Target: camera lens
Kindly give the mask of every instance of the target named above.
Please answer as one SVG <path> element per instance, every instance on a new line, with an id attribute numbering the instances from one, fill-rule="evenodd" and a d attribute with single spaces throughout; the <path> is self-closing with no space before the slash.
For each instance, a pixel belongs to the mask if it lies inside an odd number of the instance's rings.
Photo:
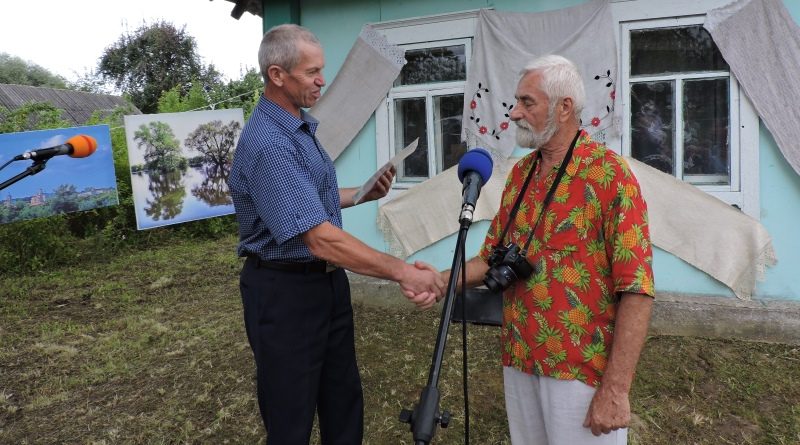
<path id="1" fill-rule="evenodd" d="M 493 292 L 499 292 L 504 290 L 509 287 L 512 282 L 516 279 L 516 275 L 510 267 L 506 265 L 501 265 L 489 269 L 483 281 L 486 286 Z"/>

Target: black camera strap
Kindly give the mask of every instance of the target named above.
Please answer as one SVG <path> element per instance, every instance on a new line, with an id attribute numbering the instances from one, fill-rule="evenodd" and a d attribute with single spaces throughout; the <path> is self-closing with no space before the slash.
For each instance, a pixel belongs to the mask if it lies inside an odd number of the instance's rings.
<path id="1" fill-rule="evenodd" d="M 546 211 L 571 159 L 577 141 L 582 131 L 578 130 L 564 158 L 561 163 L 556 176 L 547 193 L 543 202 L 542 209 L 539 213 L 533 227 L 532 227 L 525 245 L 522 251 L 526 252 L 532 241 L 534 233 L 542 217 Z M 503 241 L 517 213 L 522 200 L 524 198 L 526 190 L 542 157 L 541 152 L 541 148 L 538 149 L 536 158 L 526 178 L 522 188 L 509 215 L 509 219 L 503 230 L 498 243 L 495 247 L 503 245 Z"/>

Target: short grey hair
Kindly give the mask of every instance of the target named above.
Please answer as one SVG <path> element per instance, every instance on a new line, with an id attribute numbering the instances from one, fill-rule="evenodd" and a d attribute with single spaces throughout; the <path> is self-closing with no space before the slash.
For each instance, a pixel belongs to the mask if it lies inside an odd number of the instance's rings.
<path id="1" fill-rule="evenodd" d="M 559 55 L 546 55 L 537 58 L 528 63 L 521 72 L 521 77 L 533 72 L 540 72 L 542 76 L 541 88 L 548 98 L 551 112 L 555 107 L 555 103 L 560 99 L 570 97 L 574 105 L 574 113 L 576 120 L 580 121 L 580 116 L 585 104 L 585 92 L 583 80 L 575 64 L 569 60 Z"/>
<path id="2" fill-rule="evenodd" d="M 260 71 L 265 82 L 268 82 L 268 68 L 273 65 L 279 66 L 285 70 L 290 71 L 299 63 L 301 55 L 297 44 L 302 41 L 314 45 L 322 47 L 316 36 L 306 28 L 295 24 L 283 24 L 272 27 L 263 35 L 258 54 Z"/>

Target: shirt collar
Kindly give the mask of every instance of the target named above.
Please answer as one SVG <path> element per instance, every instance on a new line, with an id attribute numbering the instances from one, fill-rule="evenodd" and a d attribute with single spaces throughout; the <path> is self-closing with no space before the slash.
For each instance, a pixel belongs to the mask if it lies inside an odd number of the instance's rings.
<path id="1" fill-rule="evenodd" d="M 267 115 L 271 117 L 278 125 L 289 131 L 294 132 L 301 128 L 305 124 L 309 129 L 311 134 L 314 135 L 320 122 L 310 114 L 304 110 L 300 109 L 301 117 L 297 117 L 266 97 L 262 94 L 258 104 L 258 108 Z"/>

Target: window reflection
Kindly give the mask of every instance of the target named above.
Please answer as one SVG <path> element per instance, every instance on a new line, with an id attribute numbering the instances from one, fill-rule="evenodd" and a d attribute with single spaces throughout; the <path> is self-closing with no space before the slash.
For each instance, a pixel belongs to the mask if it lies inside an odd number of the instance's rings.
<path id="1" fill-rule="evenodd" d="M 632 84 L 631 91 L 631 153 L 633 157 L 668 174 L 674 174 L 674 148 L 673 83 L 668 81 L 661 82 L 644 82 Z"/>
<path id="2" fill-rule="evenodd" d="M 395 136 L 395 146 L 398 151 L 419 137 L 418 148 L 401 163 L 398 173 L 399 179 L 423 179 L 428 177 L 428 155 L 427 132 L 425 98 L 412 98 L 408 99 L 395 99 L 395 105 L 394 122 Z"/>
<path id="3" fill-rule="evenodd" d="M 454 45 L 441 47 L 406 50 L 405 55 L 407 62 L 402 69 L 395 86 L 448 81 L 461 81 L 466 79 L 466 64 L 465 45 Z"/>
<path id="4" fill-rule="evenodd" d="M 463 101 L 463 94 L 454 94 L 456 95 L 434 96 L 435 145 L 441 148 L 437 164 L 437 174 L 457 164 L 462 156 L 466 151 L 466 144 L 461 141 L 461 132 Z"/>
<path id="5" fill-rule="evenodd" d="M 675 73 L 694 71 L 729 71 L 728 66 L 713 41 L 709 33 L 699 25 L 691 26 L 638 30 L 631 31 L 630 37 L 631 47 L 631 75 L 651 75 Z"/>
<path id="6" fill-rule="evenodd" d="M 717 184 L 730 184 L 730 171 L 729 118 L 728 114 L 729 102 L 729 83 L 727 78 L 718 78 L 688 81 L 684 82 L 684 155 L 683 166 L 685 175 L 705 175 L 705 177 L 688 178 L 694 183 Z"/>

